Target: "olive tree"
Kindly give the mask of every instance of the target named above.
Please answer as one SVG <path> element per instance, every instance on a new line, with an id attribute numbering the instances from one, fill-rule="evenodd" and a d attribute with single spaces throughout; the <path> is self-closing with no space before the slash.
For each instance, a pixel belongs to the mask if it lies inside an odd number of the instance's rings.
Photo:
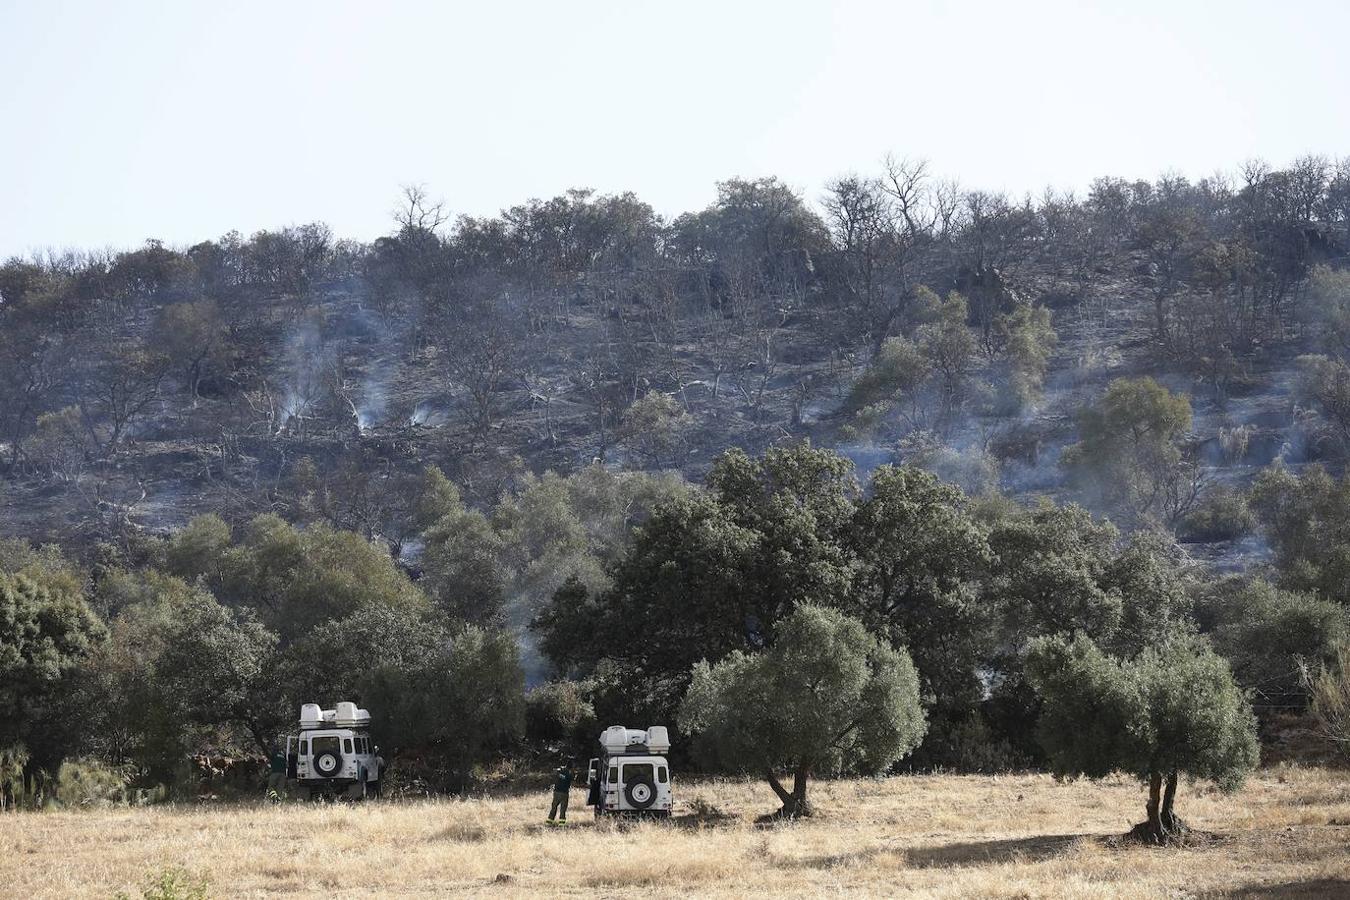
<path id="1" fill-rule="evenodd" d="M 1161 844 L 1175 841 L 1188 829 L 1175 812 L 1174 802 L 1180 774 L 1214 782 L 1222 791 L 1236 790 L 1258 761 L 1256 723 L 1245 693 L 1237 687 L 1227 662 L 1194 637 L 1179 633 L 1130 659 L 1112 658 L 1086 637 L 1041 639 L 1034 644 L 1027 660 L 1027 677 L 1044 702 L 1038 733 L 1056 773 L 1101 777 L 1116 769 L 1132 773 L 1148 784 L 1147 820 L 1134 828 L 1129 836 L 1145 842 Z"/>
<path id="2" fill-rule="evenodd" d="M 780 800 L 782 817 L 807 816 L 811 811 L 806 791 L 810 776 L 883 771 L 918 745 L 927 727 L 920 703 L 917 674 L 908 654 L 869 634 L 860 622 L 831 609 L 802 605 L 777 625 L 771 647 L 755 655 L 736 651 L 715 665 L 698 663 L 678 717 L 681 729 L 697 736 L 697 749 L 708 759 L 729 768 L 762 774 Z M 791 791 L 778 779 L 782 772 L 792 773 Z"/>

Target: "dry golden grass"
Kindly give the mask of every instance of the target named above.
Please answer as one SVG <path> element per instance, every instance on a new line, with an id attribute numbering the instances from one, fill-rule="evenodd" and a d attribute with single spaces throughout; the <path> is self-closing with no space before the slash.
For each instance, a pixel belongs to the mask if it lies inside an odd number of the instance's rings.
<path id="1" fill-rule="evenodd" d="M 72 811 L 0 816 L 0 894 L 9 897 L 110 897 L 117 889 L 133 891 L 164 866 L 179 866 L 208 879 L 212 897 L 253 897 L 274 894 L 331 897 L 469 895 L 495 897 L 558 895 L 672 897 L 766 895 L 786 897 L 830 895 L 1021 898 L 1040 897 L 1350 897 L 1350 778 L 1347 773 L 1291 768 L 1265 771 L 1234 797 L 1200 787 L 1184 787 L 1178 807 L 1191 824 L 1223 836 L 1205 847 L 1155 850 L 1112 841 L 1142 815 L 1142 790 L 1132 781 L 1057 783 L 1049 777 L 905 777 L 816 783 L 814 796 L 821 815 L 807 822 L 757 827 L 754 817 L 773 808 L 770 791 L 759 783 L 686 780 L 676 785 L 681 815 L 673 823 L 595 824 L 575 793 L 573 823 L 564 830 L 544 827 L 548 796 L 357 805 L 222 806 Z M 689 813 L 697 800 L 714 806 L 726 816 L 697 820 Z"/>

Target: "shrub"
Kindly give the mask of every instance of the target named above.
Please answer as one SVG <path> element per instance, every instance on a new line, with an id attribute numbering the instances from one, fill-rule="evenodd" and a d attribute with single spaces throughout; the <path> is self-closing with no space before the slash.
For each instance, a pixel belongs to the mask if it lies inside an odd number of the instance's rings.
<path id="1" fill-rule="evenodd" d="M 118 805 L 127 803 L 128 772 L 119 767 L 114 767 L 97 760 L 83 759 L 68 761 L 62 764 L 58 773 L 59 796 L 65 805 L 87 807 Z"/>
<path id="2" fill-rule="evenodd" d="M 193 875 L 180 867 L 168 867 L 155 874 L 150 876 L 144 884 L 139 895 L 142 900 L 206 900 L 208 895 L 206 877 Z M 115 896 L 116 900 L 132 900 L 133 895 L 120 890 Z"/>
<path id="3" fill-rule="evenodd" d="M 1311 694 L 1311 708 L 1324 737 L 1333 743 L 1342 754 L 1350 758 L 1350 641 L 1338 646 L 1335 663 L 1305 673 L 1305 682 Z"/>
<path id="4" fill-rule="evenodd" d="M 1178 528 L 1178 538 L 1185 542 L 1211 542 L 1231 540 L 1246 536 L 1255 529 L 1256 519 L 1243 494 L 1226 487 L 1218 487 L 1206 494 L 1192 511 L 1183 518 Z"/>
<path id="5" fill-rule="evenodd" d="M 593 706 L 582 694 L 580 687 L 576 682 L 563 681 L 540 685 L 529 691 L 525 699 L 525 736 L 530 742 L 555 744 L 562 743 L 584 744 L 586 733 L 594 730 L 595 714 Z"/>

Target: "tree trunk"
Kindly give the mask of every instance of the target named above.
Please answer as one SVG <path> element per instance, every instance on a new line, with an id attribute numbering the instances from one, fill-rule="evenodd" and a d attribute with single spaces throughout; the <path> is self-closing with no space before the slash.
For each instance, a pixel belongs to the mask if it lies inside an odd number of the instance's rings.
<path id="1" fill-rule="evenodd" d="M 807 797 L 807 786 L 810 772 L 808 766 L 799 766 L 794 772 L 792 790 L 788 791 L 772 771 L 766 771 L 766 777 L 782 805 L 775 817 L 789 819 L 809 816 L 813 813 Z"/>
<path id="2" fill-rule="evenodd" d="M 1162 784 L 1162 777 L 1160 773 L 1154 772 L 1150 774 L 1149 789 L 1149 795 L 1146 807 L 1147 815 L 1147 824 L 1151 832 L 1159 836 L 1162 831 L 1160 813 L 1161 804 L 1160 795 Z"/>
<path id="3" fill-rule="evenodd" d="M 792 801 L 792 796 L 783 786 L 776 776 L 771 770 L 766 770 L 766 779 L 785 808 Z"/>
<path id="4" fill-rule="evenodd" d="M 1163 845 L 1178 841 L 1188 829 L 1182 821 L 1175 816 L 1173 807 L 1178 780 L 1178 772 L 1172 771 L 1166 777 L 1166 784 L 1164 792 L 1164 776 L 1159 772 L 1151 773 L 1149 779 L 1149 795 L 1147 803 L 1147 820 L 1133 827 L 1127 837 L 1144 843 Z"/>
<path id="5" fill-rule="evenodd" d="M 1188 830 L 1185 824 L 1174 812 L 1174 802 L 1178 781 L 1178 772 L 1174 770 L 1167 777 L 1160 813 L 1160 820 L 1166 836 L 1174 838 Z"/>
<path id="6" fill-rule="evenodd" d="M 807 799 L 807 786 L 810 773 L 808 767 L 800 766 L 794 774 L 794 780 L 792 796 L 792 808 L 789 813 L 790 817 L 809 817 L 813 811 Z"/>
<path id="7" fill-rule="evenodd" d="M 1149 791 L 1146 805 L 1147 821 L 1135 825 L 1128 834 L 1129 838 L 1144 843 L 1159 845 L 1165 842 L 1165 833 L 1162 827 L 1161 814 L 1162 803 L 1161 796 L 1163 779 L 1160 773 L 1154 772 L 1149 775 Z"/>

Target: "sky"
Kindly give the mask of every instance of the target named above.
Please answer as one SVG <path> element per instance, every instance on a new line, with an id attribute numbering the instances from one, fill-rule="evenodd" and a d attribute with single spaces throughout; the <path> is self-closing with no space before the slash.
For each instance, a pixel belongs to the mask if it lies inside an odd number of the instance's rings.
<path id="1" fill-rule="evenodd" d="M 489 215 L 516 203 L 582 186 L 605 192 L 634 191 L 667 217 L 710 204 L 720 179 L 777 175 L 815 202 L 839 174 L 876 172 L 886 154 L 928 160 L 933 171 L 972 188 L 1038 193 L 1048 185 L 1082 191 L 1095 176 L 1154 177 L 1166 171 L 1201 177 L 1257 157 L 1282 165 L 1305 153 L 1350 156 L 1350 3 L 1338 0 L 1296 2 L 1105 0 L 993 2 L 704 2 L 398 2 L 261 2 L 0 0 L 0 258 L 47 249 L 129 248 L 151 237 L 173 245 L 319 220 L 340 236 L 368 240 L 389 232 L 400 186 L 420 183 L 455 214 Z"/>

